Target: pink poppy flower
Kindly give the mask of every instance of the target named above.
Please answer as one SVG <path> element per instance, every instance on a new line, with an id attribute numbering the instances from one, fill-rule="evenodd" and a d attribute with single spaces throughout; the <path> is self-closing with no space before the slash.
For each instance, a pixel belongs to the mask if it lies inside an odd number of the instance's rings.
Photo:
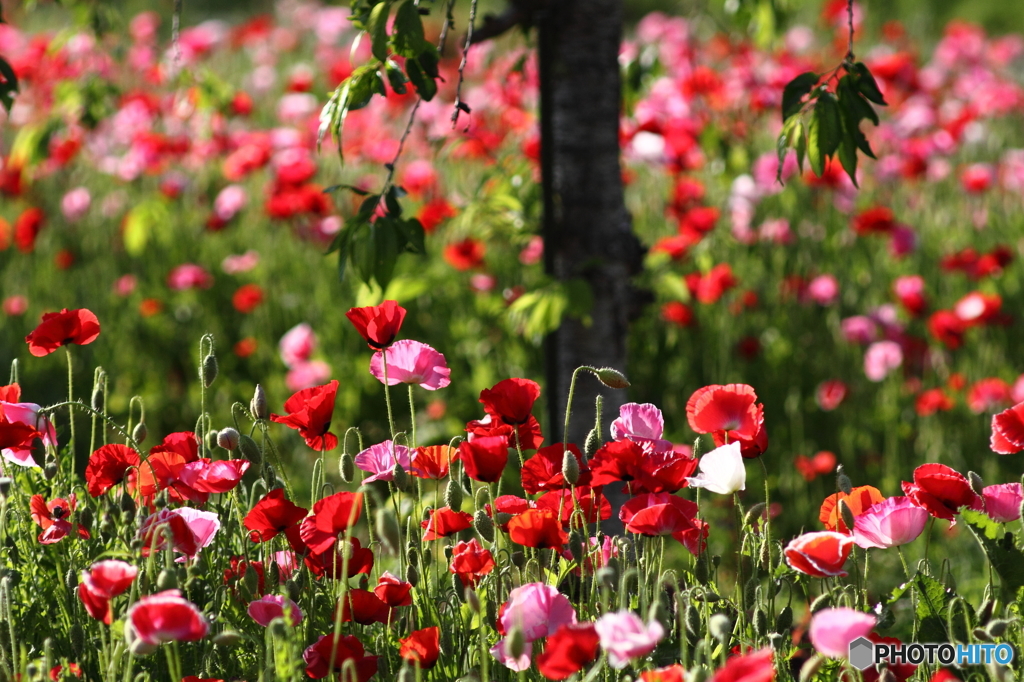
<path id="1" fill-rule="evenodd" d="M 807 288 L 807 294 L 810 299 L 822 306 L 830 306 L 837 300 L 840 292 L 838 280 L 832 274 L 825 274 L 816 277 L 810 282 Z"/>
<path id="2" fill-rule="evenodd" d="M 248 197 L 244 188 L 239 185 L 229 185 L 219 193 L 214 202 L 214 214 L 222 221 L 226 223 L 234 218 L 238 213 L 244 209 L 248 202 Z"/>
<path id="3" fill-rule="evenodd" d="M 303 614 L 297 605 L 291 600 L 285 597 L 277 595 L 266 595 L 261 598 L 250 603 L 247 610 L 248 614 L 259 624 L 264 627 L 269 626 L 270 622 L 276 618 L 285 618 L 292 627 L 296 626 L 303 620 Z"/>
<path id="4" fill-rule="evenodd" d="M 62 199 L 61 208 L 64 217 L 71 223 L 78 222 L 88 211 L 91 204 L 91 196 L 88 190 L 84 187 L 79 187 L 69 191 Z"/>
<path id="5" fill-rule="evenodd" d="M 187 464 L 183 467 L 178 475 L 178 479 L 186 485 L 200 492 L 207 493 L 225 493 L 235 488 L 251 464 L 248 460 L 241 459 L 227 460 L 212 460 L 208 458 L 203 458 Z"/>
<path id="6" fill-rule="evenodd" d="M 164 549 L 167 541 L 162 528 L 169 528 L 172 534 L 172 548 L 190 558 L 195 557 L 202 548 L 209 545 L 221 525 L 216 513 L 202 511 L 186 507 L 175 509 L 166 508 L 148 517 L 141 523 L 137 536 L 143 539 L 145 549 L 149 551 L 158 551 Z"/>
<path id="7" fill-rule="evenodd" d="M 95 563 L 87 571 L 82 571 L 77 595 L 90 616 L 109 625 L 114 620 L 110 600 L 128 590 L 138 573 L 138 568 L 125 562 L 117 560 L 106 560 Z"/>
<path id="8" fill-rule="evenodd" d="M 221 268 L 226 274 L 233 275 L 242 274 L 250 271 L 257 267 L 260 261 L 260 255 L 257 251 L 250 249 L 243 254 L 226 256 L 221 264 Z"/>
<path id="9" fill-rule="evenodd" d="M 914 540 L 921 534 L 930 515 L 926 509 L 918 506 L 908 497 L 900 496 L 887 499 L 870 507 L 855 517 L 854 541 L 861 548 L 886 548 L 906 544 Z"/>
<path id="10" fill-rule="evenodd" d="M 872 343 L 865 354 L 864 363 L 864 370 L 868 379 L 875 382 L 880 382 L 894 369 L 898 368 L 903 363 L 903 353 L 898 343 L 886 340 Z"/>
<path id="11" fill-rule="evenodd" d="M 816 402 L 823 411 L 831 411 L 837 408 L 845 398 L 847 393 L 847 388 L 844 382 L 840 380 L 827 380 L 818 385 L 816 392 Z"/>
<path id="12" fill-rule="evenodd" d="M 647 450 L 659 453 L 672 450 L 672 442 L 662 439 L 664 428 L 664 420 L 661 410 L 653 404 L 628 403 L 620 407 L 620 417 L 611 423 L 611 435 L 614 440 L 620 440 L 627 439 L 637 443 Z"/>
<path id="13" fill-rule="evenodd" d="M 877 339 L 878 335 L 878 326 L 874 320 L 866 316 L 853 316 L 842 320 L 841 325 L 841 329 L 844 337 L 848 342 L 858 344 L 865 345 Z"/>
<path id="14" fill-rule="evenodd" d="M 330 378 L 332 371 L 330 365 L 322 361 L 316 360 L 307 362 L 301 362 L 292 367 L 286 376 L 285 383 L 288 390 L 295 392 L 323 384 Z"/>
<path id="15" fill-rule="evenodd" d="M 40 405 L 33 403 L 15 403 L 0 401 L 0 413 L 9 423 L 20 423 L 33 428 L 42 434 L 42 444 L 49 446 L 57 446 L 57 439 L 55 428 L 48 418 L 39 416 Z M 25 447 L 15 447 L 2 449 L 3 458 L 7 461 L 21 466 L 39 468 L 32 455 L 31 448 Z"/>
<path id="16" fill-rule="evenodd" d="M 613 613 L 608 613 L 595 622 L 595 628 L 600 640 L 601 647 L 608 653 L 610 665 L 616 669 L 623 669 L 631 660 L 652 652 L 664 635 L 664 628 L 656 619 L 645 625 L 639 616 L 630 611 L 620 611 Z"/>
<path id="17" fill-rule="evenodd" d="M 290 368 L 295 367 L 309 360 L 317 344 L 317 338 L 311 326 L 304 322 L 293 327 L 280 338 L 279 345 L 280 356 L 285 365 Z"/>
<path id="18" fill-rule="evenodd" d="M 171 641 L 196 641 L 206 636 L 208 631 L 208 623 L 196 606 L 181 597 L 181 592 L 175 589 L 140 598 L 128 612 L 128 622 L 140 640 L 148 644 L 156 645 Z"/>
<path id="19" fill-rule="evenodd" d="M 396 462 L 402 466 L 407 472 L 411 467 L 411 453 L 408 447 L 393 444 L 390 439 L 370 447 L 357 454 L 353 460 L 357 468 L 373 475 L 364 479 L 364 483 L 369 483 L 375 481 L 392 481 Z"/>
<path id="20" fill-rule="evenodd" d="M 400 383 L 417 384 L 426 390 L 435 390 L 448 386 L 450 382 L 450 370 L 447 366 L 444 356 L 430 346 L 414 340 L 401 340 L 395 342 L 385 350 L 387 366 L 387 384 L 392 386 Z M 385 357 L 379 350 L 370 360 L 370 373 L 384 384 L 384 369 L 382 364 Z"/>
<path id="21" fill-rule="evenodd" d="M 1020 509 L 1022 501 L 1024 501 L 1024 491 L 1020 482 L 988 486 L 982 490 L 986 514 L 995 521 L 1001 523 L 1011 522 L 1021 517 Z"/>
<path id="22" fill-rule="evenodd" d="M 209 289 L 213 284 L 213 277 L 205 269 L 198 265 L 192 264 L 183 264 L 174 268 L 168 276 L 167 283 L 172 290 L 179 291 L 195 288 Z"/>
<path id="23" fill-rule="evenodd" d="M 529 583 L 512 590 L 499 621 L 503 631 L 507 633 L 517 626 L 523 633 L 526 646 L 522 655 L 514 659 L 506 650 L 507 638 L 503 638 L 491 651 L 492 655 L 509 668 L 517 671 L 527 669 L 530 665 L 533 641 L 553 634 L 560 626 L 577 623 L 575 610 L 567 597 L 558 592 L 557 588 L 541 583 Z"/>
<path id="24" fill-rule="evenodd" d="M 809 636 L 812 644 L 820 653 L 833 658 L 846 658 L 849 653 L 849 646 L 851 642 L 870 633 L 877 621 L 874 616 L 848 608 L 829 608 L 817 612 L 812 619 L 809 629 Z"/>

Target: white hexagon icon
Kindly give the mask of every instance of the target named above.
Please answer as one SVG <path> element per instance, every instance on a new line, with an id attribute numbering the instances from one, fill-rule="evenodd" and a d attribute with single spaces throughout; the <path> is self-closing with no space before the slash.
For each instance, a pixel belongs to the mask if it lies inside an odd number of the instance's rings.
<path id="1" fill-rule="evenodd" d="M 852 666 L 859 670 L 864 670 L 870 667 L 874 664 L 874 644 L 865 637 L 859 637 L 851 642 L 849 648 L 849 661 Z"/>

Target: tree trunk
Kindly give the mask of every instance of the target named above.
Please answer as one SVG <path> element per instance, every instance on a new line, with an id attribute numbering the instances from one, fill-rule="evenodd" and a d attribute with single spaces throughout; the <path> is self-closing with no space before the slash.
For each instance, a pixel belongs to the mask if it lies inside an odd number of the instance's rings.
<path id="1" fill-rule="evenodd" d="M 550 419 L 549 440 L 561 439 L 565 405 L 573 371 L 579 366 L 610 367 L 625 372 L 628 323 L 635 303 L 630 278 L 639 271 L 642 253 L 625 206 L 620 164 L 619 123 L 621 104 L 621 83 L 618 56 L 622 31 L 622 0 L 547 0 L 538 18 L 541 93 L 541 150 L 544 199 L 544 238 L 547 271 L 561 281 L 581 278 L 589 284 L 594 298 L 589 323 L 570 318 L 547 340 L 547 391 Z M 627 396 L 625 391 L 605 388 L 589 373 L 578 378 L 573 404 L 575 413 L 569 428 L 569 440 L 582 446 L 594 420 L 594 402 L 599 392 L 604 395 L 603 438 L 608 438 L 607 428 Z"/>

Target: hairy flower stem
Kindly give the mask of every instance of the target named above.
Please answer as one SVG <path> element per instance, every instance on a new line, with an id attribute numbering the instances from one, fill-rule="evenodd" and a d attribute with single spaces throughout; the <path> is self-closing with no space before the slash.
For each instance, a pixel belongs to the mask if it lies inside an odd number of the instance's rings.
<path id="1" fill-rule="evenodd" d="M 569 391 L 567 400 L 563 430 L 563 452 L 567 449 L 568 441 L 568 436 L 571 414 L 571 407 L 574 395 L 577 377 L 580 372 L 585 370 L 587 371 L 596 372 L 596 369 L 586 366 L 581 366 L 576 368 L 573 373 L 571 378 Z"/>
<path id="2" fill-rule="evenodd" d="M 73 366 L 71 352 L 69 348 L 65 346 L 68 370 L 68 402 L 69 408 L 68 412 L 70 428 L 70 438 L 68 448 L 69 458 L 71 462 L 72 471 L 74 470 L 75 452 L 76 441 L 74 411 L 71 406 L 74 402 L 73 393 Z"/>
<path id="3" fill-rule="evenodd" d="M 734 508 L 737 520 L 737 550 L 736 579 L 737 607 L 737 620 L 735 632 L 742 651 L 745 626 L 745 620 L 747 605 L 745 601 L 745 585 L 742 567 L 742 550 L 743 544 L 742 539 L 745 531 L 744 526 L 744 513 L 738 494 L 734 492 L 733 497 Z"/>
<path id="4" fill-rule="evenodd" d="M 408 394 L 411 424 L 411 440 L 410 449 L 415 450 L 417 446 L 416 429 L 416 412 L 414 402 L 413 385 L 408 383 Z"/>

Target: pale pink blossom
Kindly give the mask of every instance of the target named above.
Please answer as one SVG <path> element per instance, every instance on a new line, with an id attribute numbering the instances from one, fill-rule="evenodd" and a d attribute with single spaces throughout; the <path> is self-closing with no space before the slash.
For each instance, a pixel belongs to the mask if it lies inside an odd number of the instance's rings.
<path id="1" fill-rule="evenodd" d="M 542 237 L 538 235 L 534 235 L 520 253 L 519 258 L 520 263 L 524 265 L 532 265 L 540 262 L 543 256 L 544 250 L 544 242 Z"/>
<path id="2" fill-rule="evenodd" d="M 849 343 L 866 344 L 870 343 L 878 338 L 878 325 L 870 317 L 859 315 L 843 319 L 841 323 L 841 329 L 844 337 Z"/>
<path id="3" fill-rule="evenodd" d="M 114 286 L 114 292 L 119 296 L 126 297 L 135 291 L 138 282 L 136 276 L 131 274 L 125 274 L 117 279 Z"/>
<path id="4" fill-rule="evenodd" d="M 40 405 L 33 403 L 12 403 L 0 401 L 0 411 L 9 422 L 18 422 L 32 427 L 42 434 L 42 443 L 46 446 L 57 446 L 56 430 L 47 417 L 39 415 Z M 23 448 L 6 448 L 2 450 L 3 460 L 25 467 L 39 468 L 39 464 L 35 461 L 30 447 Z"/>
<path id="5" fill-rule="evenodd" d="M 254 250 L 248 250 L 244 254 L 227 256 L 222 262 L 221 267 L 226 274 L 233 275 L 241 274 L 252 270 L 260 263 L 260 253 Z"/>
<path id="6" fill-rule="evenodd" d="M 266 595 L 257 600 L 250 602 L 247 612 L 257 623 L 264 627 L 269 626 L 270 622 L 276 618 L 285 618 L 292 627 L 296 626 L 303 620 L 303 615 L 296 603 L 285 597 L 278 595 Z"/>
<path id="7" fill-rule="evenodd" d="M 845 607 L 824 609 L 817 612 L 812 619 L 809 629 L 809 637 L 812 644 L 818 652 L 832 658 L 846 658 L 849 653 L 849 646 L 851 642 L 870 633 L 877 622 L 875 616 Z"/>
<path id="8" fill-rule="evenodd" d="M 492 655 L 512 670 L 524 670 L 529 667 L 532 648 L 529 643 L 554 633 L 561 625 L 577 623 L 576 612 L 568 598 L 552 586 L 541 583 L 528 583 L 511 591 L 500 621 L 506 634 L 514 628 L 521 630 L 527 645 L 524 649 L 523 655 L 516 659 L 511 657 L 506 650 L 507 637 L 501 640 L 491 650 Z"/>
<path id="9" fill-rule="evenodd" d="M 91 196 L 88 190 L 84 187 L 78 187 L 66 193 L 62 199 L 61 204 L 62 213 L 67 220 L 72 223 L 76 222 L 86 215 L 91 205 Z"/>
<path id="10" fill-rule="evenodd" d="M 136 636 L 145 643 L 155 645 L 171 641 L 195 641 L 207 636 L 209 624 L 196 606 L 181 597 L 181 592 L 175 589 L 140 598 L 128 611 L 128 622 Z"/>
<path id="11" fill-rule="evenodd" d="M 225 222 L 232 220 L 247 205 L 248 199 L 247 193 L 243 187 L 237 184 L 233 184 L 226 187 L 220 191 L 214 202 L 214 214 L 220 219 Z"/>
<path id="12" fill-rule="evenodd" d="M 595 629 L 600 639 L 601 646 L 608 654 L 609 664 L 616 669 L 623 669 L 632 660 L 652 652 L 664 635 L 664 627 L 655 619 L 646 624 L 633 612 L 625 610 L 606 614 L 595 622 Z"/>
<path id="13" fill-rule="evenodd" d="M 864 361 L 864 370 L 868 379 L 875 382 L 880 382 L 894 369 L 898 368 L 902 364 L 903 358 L 902 350 L 897 342 L 885 340 L 873 343 L 866 351 Z"/>
<path id="14" fill-rule="evenodd" d="M 629 439 L 655 452 L 664 452 L 672 449 L 672 442 L 662 439 L 664 428 L 664 420 L 661 410 L 655 405 L 648 403 L 641 404 L 635 403 L 628 403 L 620 407 L 620 416 L 610 426 L 611 437 L 615 440 Z"/>
<path id="15" fill-rule="evenodd" d="M 856 517 L 853 537 L 856 544 L 863 548 L 886 548 L 903 545 L 913 541 L 921 534 L 929 517 L 928 511 L 914 504 L 909 497 L 900 496 L 889 498 L 871 506 Z"/>
<path id="16" fill-rule="evenodd" d="M 301 362 L 292 367 L 285 377 L 285 384 L 287 389 L 293 392 L 325 383 L 331 377 L 331 366 L 324 362 L 319 360 Z"/>
<path id="17" fill-rule="evenodd" d="M 984 501 L 986 514 L 995 521 L 999 523 L 1008 523 L 1021 518 L 1021 504 L 1024 499 L 1024 494 L 1021 483 L 1017 482 L 985 487 L 982 492 Z"/>
<path id="18" fill-rule="evenodd" d="M 213 284 L 213 277 L 202 267 L 198 265 L 187 263 L 175 267 L 168 276 L 167 283 L 172 290 L 179 291 L 194 288 L 198 288 L 209 289 Z"/>
<path id="19" fill-rule="evenodd" d="M 282 360 L 286 366 L 293 367 L 309 360 L 317 344 L 317 338 L 311 326 L 304 322 L 293 327 L 282 336 L 279 342 L 279 349 Z"/>
<path id="20" fill-rule="evenodd" d="M 386 356 L 387 384 L 392 386 L 401 383 L 418 385 L 427 390 L 436 390 L 450 385 L 450 371 L 442 354 L 431 347 L 418 341 L 405 339 L 395 342 L 384 351 L 379 351 L 372 356 L 369 368 L 370 373 L 381 382 L 385 383 L 383 362 Z"/>
<path id="21" fill-rule="evenodd" d="M 355 456 L 354 461 L 356 467 L 372 475 L 364 479 L 364 484 L 379 480 L 386 481 L 392 481 L 394 477 L 394 470 L 396 463 L 401 465 L 407 472 L 411 466 L 411 453 L 408 447 L 394 444 L 391 440 L 386 440 L 362 451 Z"/>
<path id="22" fill-rule="evenodd" d="M 807 288 L 807 295 L 815 302 L 823 306 L 829 306 L 836 302 L 839 295 L 839 284 L 837 279 L 831 274 L 824 274 L 816 277 L 810 282 Z"/>

